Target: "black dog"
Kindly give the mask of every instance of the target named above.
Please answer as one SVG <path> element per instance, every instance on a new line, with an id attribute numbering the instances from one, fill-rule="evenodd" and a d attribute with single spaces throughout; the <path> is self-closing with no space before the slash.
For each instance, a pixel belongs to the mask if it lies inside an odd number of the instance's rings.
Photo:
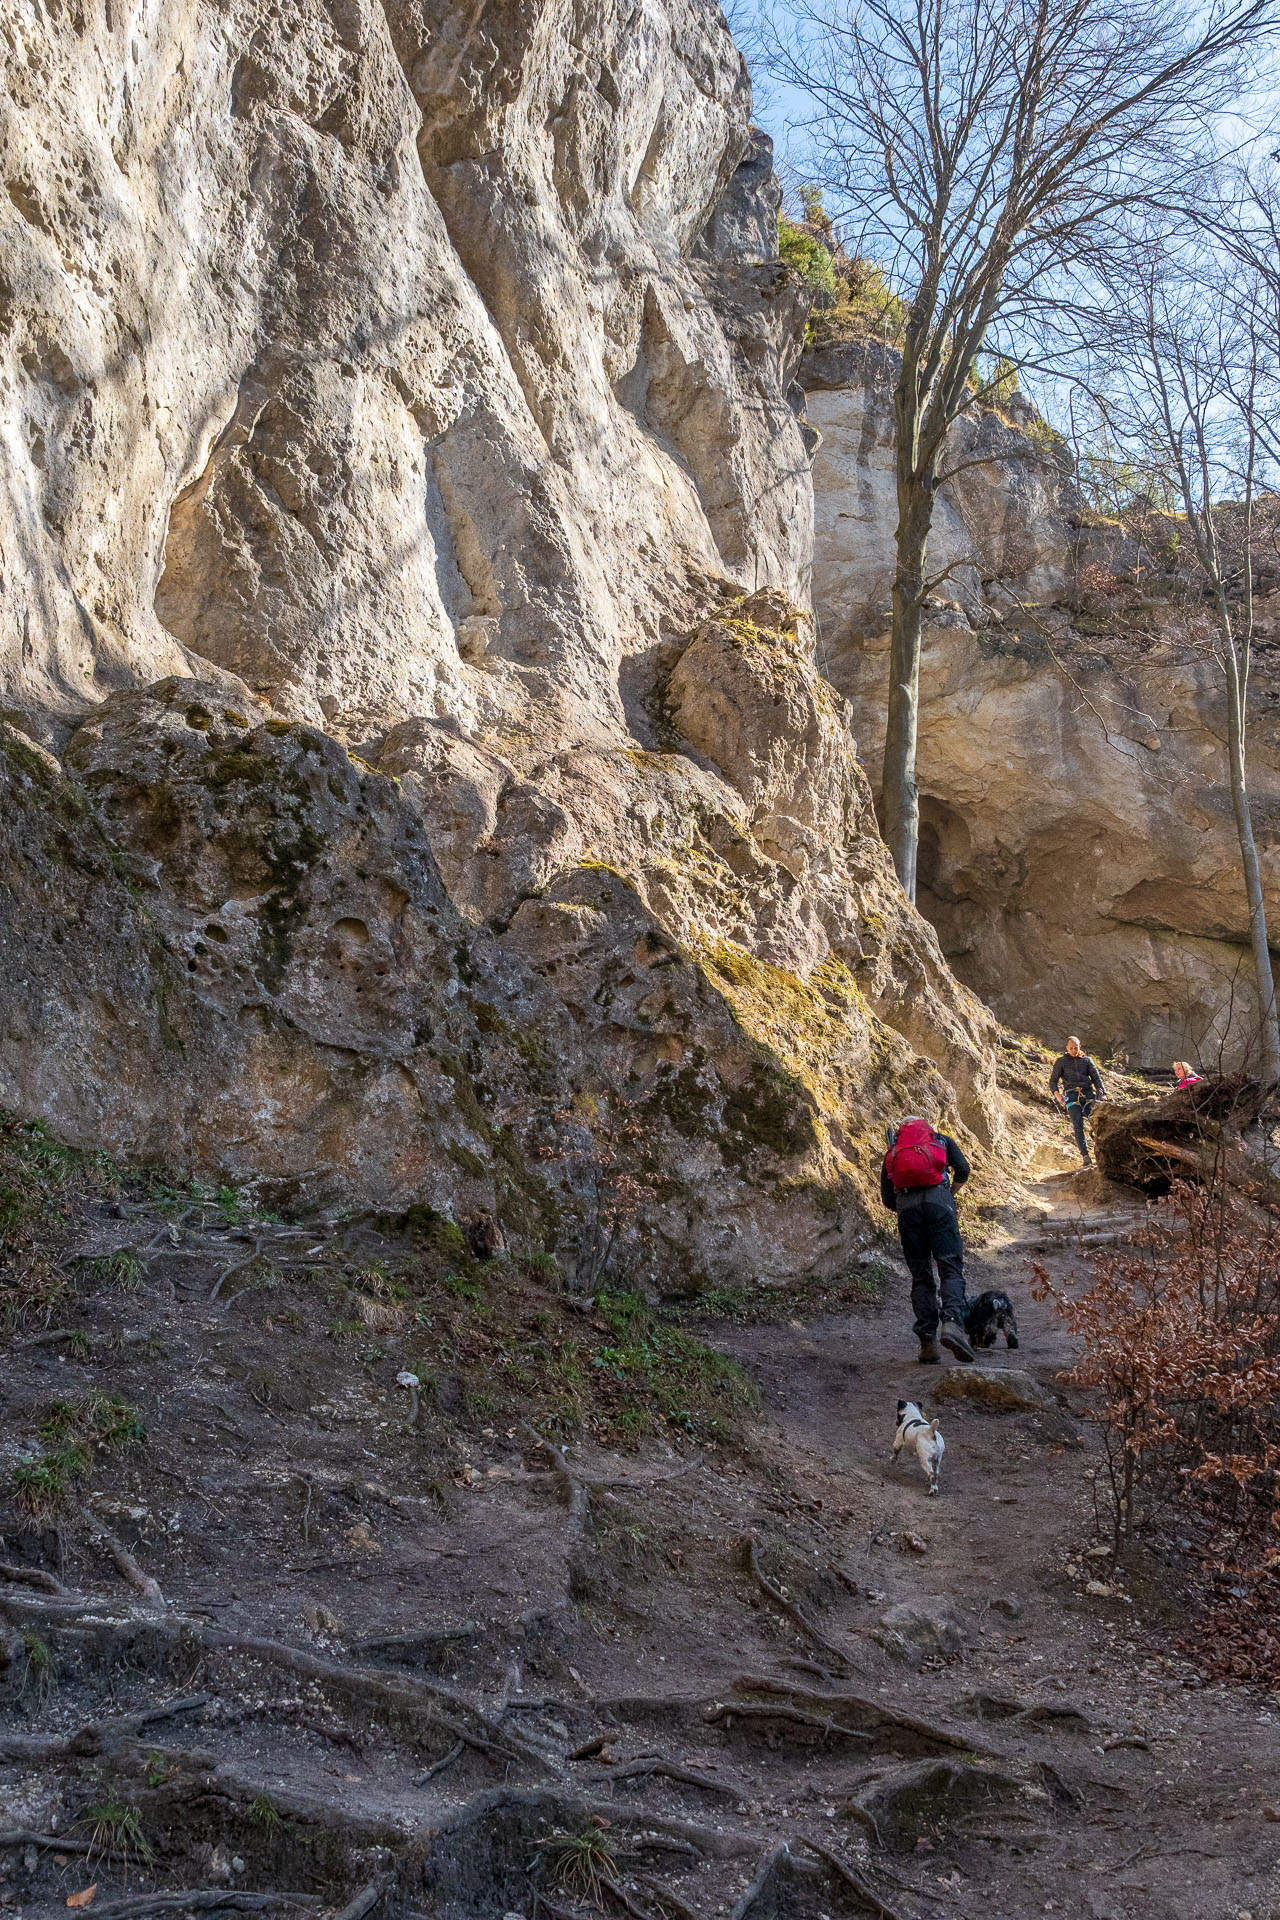
<path id="1" fill-rule="evenodd" d="M 966 1304 L 965 1313 L 965 1332 L 973 1348 L 989 1348 L 994 1346 L 997 1334 L 1003 1332 L 1007 1348 L 1016 1349 L 1019 1345 L 1017 1324 L 1013 1305 L 1007 1294 L 1002 1291 L 988 1290 Z"/>

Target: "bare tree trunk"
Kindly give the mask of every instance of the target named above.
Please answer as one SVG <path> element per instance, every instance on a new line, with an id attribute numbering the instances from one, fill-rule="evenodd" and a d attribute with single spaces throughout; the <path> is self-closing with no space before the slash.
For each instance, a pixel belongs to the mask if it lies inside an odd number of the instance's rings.
<path id="1" fill-rule="evenodd" d="M 888 702 L 883 784 L 884 833 L 898 877 L 909 900 L 916 900 L 919 815 L 916 769 L 922 604 L 917 590 L 903 579 L 901 565 L 894 585 Z M 922 576 L 923 555 L 916 572 Z"/>
<path id="2" fill-rule="evenodd" d="M 1219 618 L 1228 688 L 1228 750 L 1232 799 L 1241 855 L 1250 920 L 1250 936 L 1259 994 L 1263 1077 L 1268 1088 L 1280 1084 L 1280 1035 L 1261 875 L 1248 794 L 1245 760 L 1245 694 L 1235 636 L 1232 630 L 1229 611 L 1219 604 Z"/>
<path id="3" fill-rule="evenodd" d="M 922 475 L 918 469 L 919 424 L 908 388 L 914 369 L 904 354 L 903 372 L 895 398 L 898 520 L 896 531 L 896 567 L 893 587 L 889 682 L 883 780 L 883 834 L 905 893 L 914 903 L 917 887 L 919 811 L 916 775 L 920 665 L 928 538 L 932 519 L 934 495 L 931 472 Z"/>

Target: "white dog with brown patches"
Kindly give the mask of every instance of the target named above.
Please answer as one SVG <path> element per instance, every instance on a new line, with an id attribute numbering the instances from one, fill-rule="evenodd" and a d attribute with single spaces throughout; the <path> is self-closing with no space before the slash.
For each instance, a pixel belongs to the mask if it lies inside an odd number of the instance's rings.
<path id="1" fill-rule="evenodd" d="M 904 1448 L 914 1452 L 929 1482 L 928 1494 L 938 1495 L 940 1466 L 945 1452 L 945 1444 L 937 1421 L 926 1421 L 917 1404 L 900 1399 L 897 1404 L 898 1426 L 892 1449 L 891 1463 L 896 1463 Z"/>

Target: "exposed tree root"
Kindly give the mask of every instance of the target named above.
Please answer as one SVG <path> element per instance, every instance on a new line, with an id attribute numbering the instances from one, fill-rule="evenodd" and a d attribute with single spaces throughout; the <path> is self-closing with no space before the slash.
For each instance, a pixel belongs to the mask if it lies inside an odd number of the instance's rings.
<path id="1" fill-rule="evenodd" d="M 340 1664 L 284 1643 L 223 1630 L 196 1619 L 170 1612 L 161 1626 L 149 1619 L 146 1626 L 170 1636 L 176 1645 L 181 1638 L 208 1651 L 246 1655 L 329 1688 L 349 1701 L 446 1736 L 450 1746 L 458 1742 L 488 1755 L 547 1771 L 547 1757 L 520 1737 L 507 1732 L 463 1699 L 409 1675 L 382 1672 Z M 6 1596 L 0 1600 L 0 1613 L 5 1617 L 70 1627 L 115 1625 L 103 1620 L 101 1610 L 84 1601 L 76 1604 Z"/>
<path id="2" fill-rule="evenodd" d="M 643 1873 L 634 1873 L 632 1877 L 656 1902 L 660 1909 L 674 1920 L 700 1920 L 698 1916 L 681 1897 Z"/>
<path id="3" fill-rule="evenodd" d="M 766 1597 L 819 1648 L 837 1663 L 839 1669 L 848 1673 L 852 1664 L 850 1656 L 840 1647 L 828 1638 L 804 1610 L 786 1596 L 779 1587 L 764 1574 L 759 1564 L 758 1543 L 754 1536 L 748 1536 L 745 1545 L 747 1566 Z"/>
<path id="4" fill-rule="evenodd" d="M 625 1889 L 616 1878 L 606 1872 L 602 1872 L 599 1877 L 601 1886 L 632 1920 L 654 1920 L 652 1913 L 648 1910 L 639 1906 L 630 1898 Z"/>
<path id="5" fill-rule="evenodd" d="M 41 1569 L 29 1568 L 0 1563 L 0 1581 L 23 1585 L 60 1597 L 69 1597 L 72 1591 L 53 1575 Z"/>
<path id="6" fill-rule="evenodd" d="M 0 1829 L 0 1847 L 21 1846 L 29 1845 L 44 1850 L 53 1850 L 71 1853 L 86 1854 L 91 1851 L 92 1843 L 58 1836 L 44 1835 L 24 1829 Z"/>
<path id="7" fill-rule="evenodd" d="M 525 1425 L 522 1429 L 529 1441 L 548 1457 L 566 1492 L 569 1508 L 567 1534 L 571 1541 L 580 1541 L 585 1535 L 590 1516 L 591 1483 L 578 1475 L 568 1462 L 563 1449 L 531 1427 Z"/>
<path id="8" fill-rule="evenodd" d="M 362 1655 L 373 1659 L 384 1658 L 397 1663 L 400 1655 L 428 1655 L 438 1648 L 442 1651 L 463 1641 L 481 1638 L 485 1631 L 478 1623 L 467 1622 L 456 1629 L 399 1634 L 351 1643 L 350 1650 L 353 1655 Z"/>
<path id="9" fill-rule="evenodd" d="M 462 1756 L 467 1749 L 466 1741 L 459 1738 L 446 1754 L 437 1760 L 415 1779 L 414 1786 L 421 1788 L 434 1778 L 441 1774 L 458 1759 Z"/>
<path id="10" fill-rule="evenodd" d="M 31 1765 L 39 1765 L 62 1759 L 94 1756 L 101 1751 L 96 1728 L 89 1727 L 69 1736 L 0 1733 L 0 1756 Z"/>
<path id="11" fill-rule="evenodd" d="M 208 1693 L 181 1698 L 169 1704 L 130 1715 L 108 1723 L 112 1729 L 124 1736 L 132 1736 L 149 1727 L 177 1717 L 184 1714 L 198 1711 L 210 1704 L 211 1697 Z"/>
<path id="12" fill-rule="evenodd" d="M 755 1875 L 734 1907 L 731 1920 L 749 1920 L 752 1909 L 765 1893 L 779 1865 L 789 1854 L 789 1846 L 784 1842 L 778 1844 L 764 1856 Z"/>
<path id="13" fill-rule="evenodd" d="M 0 1733 L 0 1755 L 36 1766 L 65 1759 L 121 1757 L 140 1745 L 138 1735 L 148 1728 L 184 1712 L 194 1711 L 207 1703 L 208 1696 L 175 1702 L 171 1706 L 109 1720 L 86 1723 L 68 1735 L 49 1735 Z M 175 1758 L 208 1764 L 211 1756 L 167 1749 Z"/>
<path id="14" fill-rule="evenodd" d="M 516 1761 L 533 1761 L 545 1768 L 545 1761 L 521 1741 L 517 1745 L 492 1721 L 458 1697 L 442 1693 L 409 1676 L 383 1674 L 339 1664 L 287 1644 L 193 1624 L 196 1634 L 206 1648 L 244 1653 L 308 1679 L 315 1680 L 361 1702 L 377 1704 L 403 1718 L 417 1719 L 450 1735 L 452 1744 L 460 1741 L 478 1751 Z M 442 1697 L 449 1703 L 447 1713 L 440 1705 Z"/>
<path id="15" fill-rule="evenodd" d="M 57 1345 L 64 1341 L 72 1341 L 79 1337 L 81 1330 L 65 1328 L 53 1328 L 43 1330 L 13 1343 L 13 1351 L 32 1351 L 43 1347 Z"/>
<path id="16" fill-rule="evenodd" d="M 211 1909 L 258 1912 L 284 1906 L 315 1908 L 324 1904 L 317 1896 L 295 1892 L 251 1892 L 223 1887 L 148 1894 L 107 1903 L 94 1908 L 95 1920 L 147 1920 L 147 1915 Z"/>
<path id="17" fill-rule="evenodd" d="M 880 1727 L 908 1733 L 934 1748 L 991 1755 L 995 1750 L 985 1746 L 970 1735 L 901 1711 L 871 1698 L 847 1692 L 831 1693 L 802 1688 L 787 1682 L 762 1676 L 743 1675 L 733 1681 L 733 1690 L 747 1693 L 779 1695 L 814 1712 L 823 1711 L 834 1719 L 845 1712 L 858 1716 L 864 1723 L 859 1730 L 871 1736 Z"/>
<path id="18" fill-rule="evenodd" d="M 787 1704 L 770 1705 L 730 1702 L 716 1704 L 702 1716 L 707 1724 L 731 1727 L 736 1722 L 772 1727 L 791 1726 L 821 1735 L 824 1742 L 831 1739 L 858 1742 L 869 1742 L 871 1736 L 863 1731 L 842 1726 L 828 1717 L 817 1715 Z"/>
<path id="19" fill-rule="evenodd" d="M 643 1492 L 657 1486 L 666 1485 L 679 1480 L 698 1469 L 703 1463 L 705 1455 L 700 1451 L 689 1459 L 681 1462 L 676 1468 L 669 1472 L 655 1474 L 641 1479 L 630 1477 L 616 1477 L 607 1479 L 591 1480 L 587 1484 L 592 1487 L 606 1487 L 637 1492 Z"/>
<path id="20" fill-rule="evenodd" d="M 990 1826 L 980 1827 L 965 1825 L 964 1838 L 997 1842 L 1011 1847 L 1032 1846 L 1053 1840 L 1056 1836 L 1050 1830 L 1038 1829 L 1019 1829 L 1013 1830 Z"/>
<path id="21" fill-rule="evenodd" d="M 375 1882 L 363 1887 L 340 1912 L 334 1916 L 332 1920 L 363 1920 L 381 1898 L 385 1889 L 383 1885 Z"/>
<path id="22" fill-rule="evenodd" d="M 735 1802 L 743 1798 L 742 1792 L 708 1776 L 683 1767 L 677 1763 L 658 1756 L 641 1756 L 610 1768 L 597 1778 L 600 1783 L 659 1777 Z"/>
<path id="23" fill-rule="evenodd" d="M 263 1236 L 260 1232 L 255 1235 L 252 1253 L 246 1258 L 223 1269 L 219 1274 L 209 1296 L 210 1303 L 216 1302 L 224 1285 L 230 1279 L 255 1264 L 261 1255 Z"/>
<path id="24" fill-rule="evenodd" d="M 94 1541 L 105 1549 L 127 1582 L 140 1597 L 153 1607 L 163 1608 L 166 1604 L 158 1583 L 141 1568 L 134 1557 L 118 1538 L 107 1529 L 87 1508 L 82 1506 L 76 1509 L 77 1515 Z"/>
<path id="25" fill-rule="evenodd" d="M 903 1920 L 899 1910 L 890 1905 L 870 1884 L 862 1874 L 842 1861 L 829 1849 L 807 1835 L 804 1842 L 843 1883 L 852 1889 L 881 1920 Z"/>

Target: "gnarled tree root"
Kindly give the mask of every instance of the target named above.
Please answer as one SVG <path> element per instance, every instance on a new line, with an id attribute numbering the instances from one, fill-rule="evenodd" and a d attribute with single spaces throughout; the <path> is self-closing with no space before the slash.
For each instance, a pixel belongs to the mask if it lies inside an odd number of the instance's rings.
<path id="1" fill-rule="evenodd" d="M 754 1536 L 748 1536 L 745 1543 L 745 1556 L 748 1569 L 767 1598 L 815 1645 L 836 1662 L 841 1671 L 848 1672 L 852 1666 L 851 1655 L 829 1639 L 803 1609 L 789 1599 L 778 1586 L 765 1575 L 760 1567 L 758 1543 Z"/>
<path id="2" fill-rule="evenodd" d="M 972 1752 L 990 1756 L 996 1752 L 967 1733 L 898 1710 L 872 1698 L 844 1691 L 836 1693 L 803 1688 L 788 1682 L 764 1676 L 743 1675 L 733 1681 L 733 1692 L 779 1696 L 816 1714 L 824 1714 L 840 1724 L 852 1719 L 855 1727 L 870 1738 L 882 1730 L 895 1736 L 906 1733 L 929 1751 Z"/>

